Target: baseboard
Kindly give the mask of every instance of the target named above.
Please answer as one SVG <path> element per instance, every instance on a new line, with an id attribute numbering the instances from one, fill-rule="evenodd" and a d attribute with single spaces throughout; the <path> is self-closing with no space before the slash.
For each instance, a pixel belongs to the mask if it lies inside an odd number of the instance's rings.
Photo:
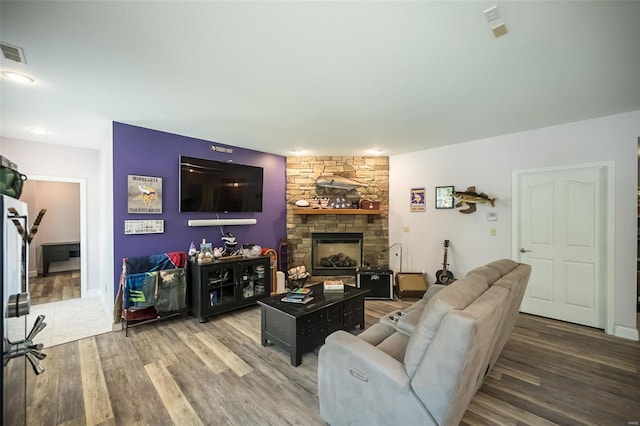
<path id="1" fill-rule="evenodd" d="M 33 278 L 38 276 L 38 271 L 36 270 L 32 270 L 31 272 L 30 270 L 28 274 L 29 278 Z"/>
<path id="2" fill-rule="evenodd" d="M 614 330 L 613 335 L 623 338 L 635 341 L 639 341 L 639 334 L 637 329 L 635 328 L 617 325 L 614 325 Z"/>
<path id="3" fill-rule="evenodd" d="M 104 293 L 97 289 L 90 289 L 85 292 L 85 298 L 99 298 L 104 309 L 105 314 L 109 316 L 113 316 L 113 302 L 107 303 Z"/>
<path id="4" fill-rule="evenodd" d="M 86 293 L 85 297 L 90 298 L 99 298 L 103 300 L 104 298 L 102 292 L 98 289 L 89 289 L 91 290 L 87 290 Z"/>

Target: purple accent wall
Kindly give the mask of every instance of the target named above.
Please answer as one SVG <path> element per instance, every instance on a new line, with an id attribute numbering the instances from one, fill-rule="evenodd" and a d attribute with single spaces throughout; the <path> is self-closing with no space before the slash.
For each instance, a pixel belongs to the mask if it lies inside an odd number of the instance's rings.
<path id="1" fill-rule="evenodd" d="M 218 143 L 115 122 L 113 126 L 114 268 L 116 281 L 120 274 L 122 258 L 147 255 L 171 251 L 188 251 L 191 241 L 198 247 L 203 238 L 217 246 L 222 246 L 220 227 L 189 227 L 186 222 L 190 219 L 216 219 L 216 213 L 179 213 L 179 155 L 223 161 L 231 160 L 235 163 L 264 167 L 263 213 L 219 213 L 219 218 L 256 218 L 257 225 L 224 226 L 223 231 L 234 233 L 239 244 L 259 244 L 263 247 L 277 249 L 280 240 L 286 237 L 286 157 L 235 147 Z M 127 214 L 127 175 L 153 176 L 162 178 L 162 214 Z M 124 235 L 124 220 L 164 219 L 164 234 Z M 234 149 L 232 154 L 211 151 L 212 145 Z"/>

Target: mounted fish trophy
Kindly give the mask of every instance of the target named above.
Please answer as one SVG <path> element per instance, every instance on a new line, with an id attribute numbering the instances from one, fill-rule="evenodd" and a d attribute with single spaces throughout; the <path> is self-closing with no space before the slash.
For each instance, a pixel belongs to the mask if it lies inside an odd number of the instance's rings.
<path id="1" fill-rule="evenodd" d="M 482 193 L 477 193 L 474 185 L 467 188 L 465 192 L 455 191 L 452 194 L 454 198 L 457 198 L 461 200 L 455 204 L 455 208 L 460 207 L 467 206 L 467 208 L 458 211 L 467 215 L 476 211 L 476 204 L 485 203 L 489 203 L 493 207 L 495 207 L 495 202 L 498 198 L 489 198 L 488 194 Z"/>
<path id="2" fill-rule="evenodd" d="M 329 195 L 332 198 L 326 197 L 321 200 L 321 208 L 342 209 L 351 208 L 352 203 L 347 195 L 348 192 L 360 187 L 368 187 L 369 185 L 361 183 L 352 179 L 338 175 L 321 175 L 316 180 L 316 186 L 326 190 L 325 194 Z M 326 198 L 326 203 L 324 202 Z"/>
<path id="3" fill-rule="evenodd" d="M 337 175 L 321 175 L 316 180 L 316 186 L 327 188 L 338 189 L 349 191 L 356 188 L 360 187 L 364 187 L 368 186 L 352 179 Z"/>

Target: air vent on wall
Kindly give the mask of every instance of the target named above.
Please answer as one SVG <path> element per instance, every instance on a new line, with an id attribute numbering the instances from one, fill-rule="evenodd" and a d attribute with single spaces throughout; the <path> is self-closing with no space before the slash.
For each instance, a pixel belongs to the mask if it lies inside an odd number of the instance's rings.
<path id="1" fill-rule="evenodd" d="M 15 46 L 0 42 L 0 48 L 4 57 L 5 58 L 19 63 L 26 64 L 26 61 L 22 47 Z"/>

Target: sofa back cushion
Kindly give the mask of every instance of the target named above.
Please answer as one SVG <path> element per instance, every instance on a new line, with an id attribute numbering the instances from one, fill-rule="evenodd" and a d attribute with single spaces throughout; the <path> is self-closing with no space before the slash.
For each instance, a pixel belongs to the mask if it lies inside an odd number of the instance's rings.
<path id="1" fill-rule="evenodd" d="M 477 267 L 470 271 L 466 276 L 468 277 L 479 276 L 483 277 L 487 282 L 490 286 L 502 276 L 499 271 L 486 265 L 482 265 L 484 266 Z"/>
<path id="2" fill-rule="evenodd" d="M 500 276 L 504 276 L 510 272 L 518 266 L 518 263 L 510 259 L 499 259 L 501 260 L 494 261 L 484 266 L 486 266 L 494 269 L 499 272 Z"/>
<path id="3" fill-rule="evenodd" d="M 446 313 L 439 325 L 436 333 L 414 375 L 411 382 L 414 392 L 439 425 L 459 423 L 476 391 L 478 377 L 483 376 L 490 350 L 491 341 L 508 301 L 509 291 L 504 288 L 494 286 L 487 290 L 463 310 L 452 310 Z"/>
<path id="4" fill-rule="evenodd" d="M 408 343 L 404 360 L 408 376 L 413 377 L 435 335 L 439 331 L 440 323 L 447 313 L 453 310 L 463 310 L 489 288 L 488 284 L 482 276 L 475 276 L 471 277 L 465 277 L 454 282 L 434 295 L 429 301 L 425 307 L 418 322 L 415 327 Z"/>
<path id="5" fill-rule="evenodd" d="M 513 331 L 519 310 L 531 273 L 531 266 L 526 264 L 520 264 L 513 270 L 493 284 L 510 290 L 508 303 L 500 323 L 500 327 L 495 335 L 490 362 L 490 368 L 494 365 L 509 337 Z"/>

